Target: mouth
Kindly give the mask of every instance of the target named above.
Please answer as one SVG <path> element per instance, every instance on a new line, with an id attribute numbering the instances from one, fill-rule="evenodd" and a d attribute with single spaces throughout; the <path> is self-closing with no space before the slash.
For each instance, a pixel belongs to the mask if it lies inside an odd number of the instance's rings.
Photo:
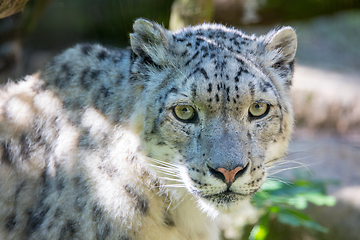
<path id="1" fill-rule="evenodd" d="M 228 189 L 222 192 L 214 194 L 203 196 L 202 197 L 207 200 L 211 202 L 218 203 L 223 203 L 227 204 L 236 202 L 242 200 L 247 197 L 249 197 L 258 191 L 256 190 L 254 190 L 250 192 L 243 193 L 239 193 L 232 191 Z"/>
<path id="2" fill-rule="evenodd" d="M 217 195 L 221 194 L 226 195 L 237 194 L 239 193 L 232 192 L 234 191 L 227 190 L 223 192 L 218 194 L 214 194 Z M 243 194 L 238 194 L 241 195 Z"/>
<path id="3" fill-rule="evenodd" d="M 204 196 L 202 197 L 206 199 L 213 198 L 220 198 L 224 196 L 248 196 L 248 194 L 237 193 L 230 190 L 225 190 L 225 191 L 218 193 Z"/>
<path id="4" fill-rule="evenodd" d="M 204 196 L 202 197 L 216 205 L 223 205 L 223 204 L 227 205 L 232 204 L 241 200 L 243 200 L 246 195 L 235 193 L 231 191 L 228 190 L 220 193 Z"/>

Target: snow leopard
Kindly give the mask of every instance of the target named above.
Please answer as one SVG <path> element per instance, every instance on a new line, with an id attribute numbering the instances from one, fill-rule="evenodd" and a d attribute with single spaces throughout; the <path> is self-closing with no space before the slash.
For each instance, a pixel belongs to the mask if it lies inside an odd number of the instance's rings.
<path id="1" fill-rule="evenodd" d="M 58 239 L 177 240 L 220 239 L 216 220 L 218 214 L 233 212 L 259 190 L 266 179 L 269 166 L 283 157 L 286 152 L 294 122 L 289 90 L 292 81 L 297 40 L 295 32 L 291 27 L 278 28 L 263 36 L 247 35 L 239 30 L 214 23 L 188 27 L 173 32 L 154 22 L 140 18 L 134 22 L 130 40 L 130 47 L 126 49 L 109 48 L 96 44 L 78 44 L 52 59 L 41 72 L 16 81 L 9 80 L 0 90 L 0 239 Z"/>

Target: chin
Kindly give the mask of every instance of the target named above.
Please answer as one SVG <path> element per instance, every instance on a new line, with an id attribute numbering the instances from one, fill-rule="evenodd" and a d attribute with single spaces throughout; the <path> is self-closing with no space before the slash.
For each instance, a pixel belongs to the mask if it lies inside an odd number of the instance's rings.
<path id="1" fill-rule="evenodd" d="M 226 214 L 231 212 L 236 211 L 245 203 L 249 201 L 251 197 L 251 195 L 245 195 L 229 192 L 223 192 L 225 193 L 221 193 L 207 196 L 199 198 L 198 202 L 201 209 L 208 214 L 208 216 L 212 218 L 216 218 L 220 213 Z"/>

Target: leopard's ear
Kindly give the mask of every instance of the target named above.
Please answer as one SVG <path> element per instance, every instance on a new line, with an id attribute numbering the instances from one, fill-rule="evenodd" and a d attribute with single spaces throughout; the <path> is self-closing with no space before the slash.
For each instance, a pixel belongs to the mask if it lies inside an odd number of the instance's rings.
<path id="1" fill-rule="evenodd" d="M 286 64 L 292 63 L 295 57 L 297 46 L 297 37 L 295 31 L 290 27 L 283 27 L 278 30 L 274 32 L 270 32 L 265 38 L 265 46 L 267 53 L 276 52 L 278 56 L 276 60 L 279 64 L 279 62 Z"/>
<path id="2" fill-rule="evenodd" d="M 283 27 L 276 31 L 272 31 L 266 35 L 262 41 L 263 46 L 265 51 L 266 61 L 266 66 L 271 68 L 275 71 L 272 71 L 277 74 L 281 80 L 281 83 L 288 87 L 292 84 L 292 80 L 294 71 L 294 63 L 297 46 L 297 37 L 295 31 L 290 27 Z"/>
<path id="3" fill-rule="evenodd" d="M 170 43 L 172 36 L 171 32 L 158 24 L 144 19 L 139 19 L 134 22 L 133 27 L 134 32 L 130 36 L 131 47 L 133 51 L 136 55 L 144 57 L 148 57 L 155 63 L 159 65 L 165 65 L 169 60 L 169 55 L 168 51 Z"/>

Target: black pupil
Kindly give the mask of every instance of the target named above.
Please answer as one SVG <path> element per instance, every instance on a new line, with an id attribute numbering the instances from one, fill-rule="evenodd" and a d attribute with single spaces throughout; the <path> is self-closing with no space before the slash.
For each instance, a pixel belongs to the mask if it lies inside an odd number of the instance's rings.
<path id="1" fill-rule="evenodd" d="M 189 112 L 189 109 L 185 107 L 182 109 L 183 113 L 185 113 Z"/>

